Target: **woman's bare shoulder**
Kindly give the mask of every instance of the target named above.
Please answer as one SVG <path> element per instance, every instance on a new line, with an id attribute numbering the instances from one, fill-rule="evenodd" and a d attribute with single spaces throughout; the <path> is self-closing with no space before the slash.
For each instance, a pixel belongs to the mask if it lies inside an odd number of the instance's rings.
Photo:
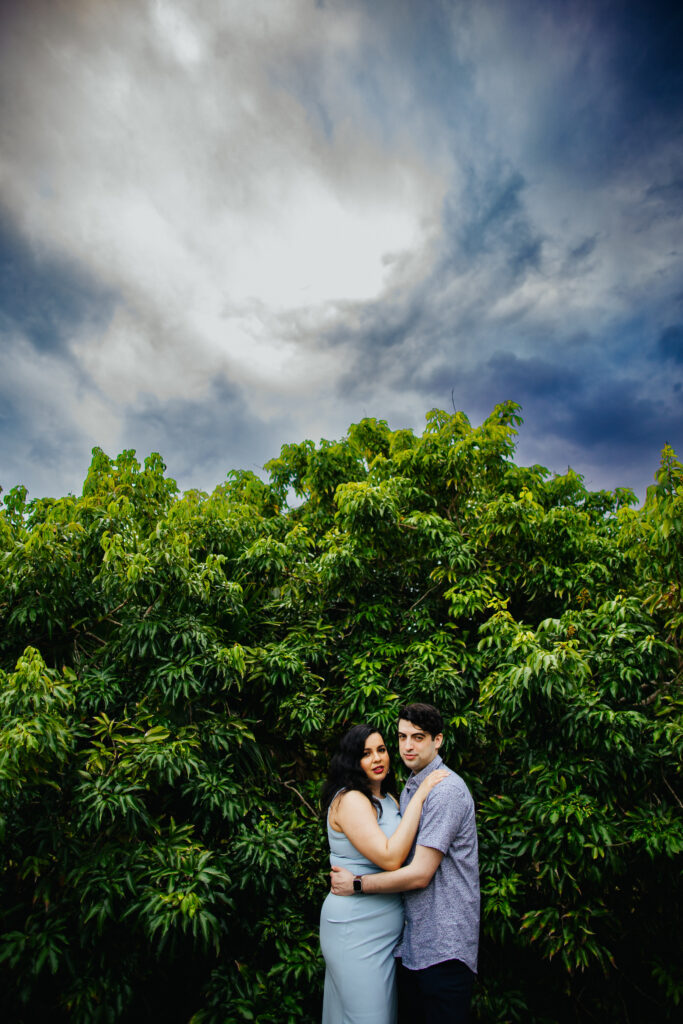
<path id="1" fill-rule="evenodd" d="M 329 821 L 334 831 L 344 832 L 340 818 L 347 819 L 354 818 L 367 815 L 368 811 L 372 811 L 372 806 L 368 798 L 358 790 L 351 789 L 342 791 L 335 796 L 330 805 L 329 812 Z"/>
<path id="2" fill-rule="evenodd" d="M 364 808 L 372 806 L 367 796 L 359 790 L 351 789 L 340 792 L 334 799 L 331 806 L 335 806 L 338 811 L 342 807 L 353 811 L 357 808 Z"/>

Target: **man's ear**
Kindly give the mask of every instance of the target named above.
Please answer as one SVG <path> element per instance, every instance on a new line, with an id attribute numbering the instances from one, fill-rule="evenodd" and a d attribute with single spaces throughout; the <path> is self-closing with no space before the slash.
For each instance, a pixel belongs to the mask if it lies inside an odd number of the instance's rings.
<path id="1" fill-rule="evenodd" d="M 443 734 L 442 733 L 438 734 L 434 737 L 435 748 L 438 750 L 440 747 L 442 743 L 443 739 Z"/>

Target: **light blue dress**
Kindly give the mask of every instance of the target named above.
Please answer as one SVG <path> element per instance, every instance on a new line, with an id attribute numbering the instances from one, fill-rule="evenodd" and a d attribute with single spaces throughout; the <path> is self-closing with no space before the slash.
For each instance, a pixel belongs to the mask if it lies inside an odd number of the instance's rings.
<path id="1" fill-rule="evenodd" d="M 320 944 L 326 963 L 322 1024 L 395 1024 L 397 1017 L 394 948 L 401 934 L 404 919 L 402 897 L 398 894 L 384 894 L 339 896 L 329 893 L 322 906 L 320 928 Z M 331 829 L 328 812 L 327 830 L 330 849 L 330 864 L 345 867 L 355 875 L 373 873 L 381 870 L 358 851 L 343 833 Z M 378 824 L 387 837 L 391 836 L 400 822 L 400 813 L 393 799 L 388 796 L 381 798 L 382 814 Z"/>

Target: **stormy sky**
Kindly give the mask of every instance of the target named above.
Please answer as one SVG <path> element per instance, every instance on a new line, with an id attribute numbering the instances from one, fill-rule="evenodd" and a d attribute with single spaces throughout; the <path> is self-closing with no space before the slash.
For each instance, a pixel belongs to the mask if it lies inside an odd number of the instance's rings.
<path id="1" fill-rule="evenodd" d="M 342 436 L 349 424 L 370 415 L 421 431 L 429 408 L 463 409 L 476 424 L 506 398 L 522 403 L 524 420 L 516 459 L 562 472 L 571 464 L 592 488 L 631 486 L 642 496 L 667 441 L 683 456 L 683 19 L 679 4 L 619 0 L 0 0 L 0 483 L 4 490 L 23 482 L 33 496 L 80 491 L 94 444 L 113 455 L 125 448 L 160 452 L 182 488 L 212 489 L 232 467 L 258 470 L 286 442 Z"/>

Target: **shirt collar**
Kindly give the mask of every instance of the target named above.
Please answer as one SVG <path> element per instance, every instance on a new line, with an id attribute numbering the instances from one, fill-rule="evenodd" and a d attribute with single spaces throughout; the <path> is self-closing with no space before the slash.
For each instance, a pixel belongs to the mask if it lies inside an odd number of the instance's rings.
<path id="1" fill-rule="evenodd" d="M 432 772 L 443 765 L 443 761 L 439 754 L 437 753 L 434 759 L 417 774 L 411 774 L 408 779 L 406 785 L 411 785 L 414 783 L 418 785 Z"/>

